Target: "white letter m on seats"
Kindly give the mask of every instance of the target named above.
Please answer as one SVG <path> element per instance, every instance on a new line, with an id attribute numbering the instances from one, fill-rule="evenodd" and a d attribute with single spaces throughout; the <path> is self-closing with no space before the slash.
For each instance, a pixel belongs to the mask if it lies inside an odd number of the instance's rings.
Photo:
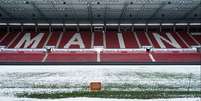
<path id="1" fill-rule="evenodd" d="M 23 48 L 28 48 L 31 44 L 31 48 L 36 48 L 44 35 L 44 33 L 39 33 L 38 35 L 31 39 L 31 33 L 26 33 L 16 46 L 15 48 L 22 48 L 20 47 L 24 44 Z"/>

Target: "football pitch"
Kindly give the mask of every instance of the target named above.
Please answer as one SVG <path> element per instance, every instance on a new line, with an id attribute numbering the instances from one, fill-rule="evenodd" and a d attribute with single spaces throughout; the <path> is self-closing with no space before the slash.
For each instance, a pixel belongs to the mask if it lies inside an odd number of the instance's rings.
<path id="1" fill-rule="evenodd" d="M 155 99 L 154 101 L 195 101 L 200 101 L 201 95 L 201 90 L 200 65 L 16 65 L 18 66 L 10 65 L 2 65 L 0 69 L 0 100 L 17 101 L 47 101 L 52 100 L 61 101 L 76 100 L 80 101 L 93 100 L 107 100 L 108 99 L 116 101 L 130 100 L 135 101 L 147 101 Z M 102 90 L 97 92 L 91 92 L 89 89 L 89 84 L 95 81 L 101 82 L 102 86 Z"/>

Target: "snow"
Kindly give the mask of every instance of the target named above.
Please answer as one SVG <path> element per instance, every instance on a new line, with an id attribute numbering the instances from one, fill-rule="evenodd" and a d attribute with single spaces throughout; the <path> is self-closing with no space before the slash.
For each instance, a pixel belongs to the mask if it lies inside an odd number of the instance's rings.
<path id="1" fill-rule="evenodd" d="M 114 99 L 98 98 L 87 98 L 85 97 L 81 98 L 83 97 L 79 98 L 72 98 L 56 99 L 38 99 L 26 98 L 22 98 L 6 97 L 0 97 L 0 101 L 201 101 L 201 99 L 199 98 L 180 98 L 164 99 L 147 99 L 149 100 L 145 99 L 147 100 L 143 99 Z"/>
<path id="2" fill-rule="evenodd" d="M 11 72 L 61 72 L 77 70 L 96 70 L 96 69 L 100 70 L 108 69 L 106 70 L 124 71 L 133 70 L 137 71 L 152 72 L 160 72 L 177 73 L 200 73 L 199 68 L 201 67 L 198 65 L 41 65 L 15 65 L 17 66 L 11 65 L 2 65 L 1 64 L 0 73 Z"/>
<path id="3" fill-rule="evenodd" d="M 12 97 L 17 93 L 28 92 L 26 93 L 57 92 L 64 92 L 81 91 L 85 91 L 89 89 L 83 88 L 88 86 L 90 82 L 95 81 L 101 81 L 106 90 L 129 90 L 133 91 L 138 90 L 142 90 L 142 88 L 131 88 L 133 87 L 120 88 L 125 85 L 123 84 L 136 86 L 137 85 L 143 85 L 147 86 L 147 89 L 152 90 L 158 86 L 158 85 L 163 86 L 168 88 L 162 88 L 162 90 L 186 90 L 189 83 L 189 75 L 192 74 L 191 81 L 191 85 L 190 90 L 200 90 L 200 65 L 16 65 L 18 66 L 10 65 L 0 65 L 0 97 L 0 101 L 39 101 L 38 99 L 18 98 Z M 111 99 L 87 98 L 67 98 L 69 99 L 45 100 L 39 100 L 42 101 L 75 101 L 73 100 L 80 101 L 100 101 L 98 100 L 107 101 L 153 101 L 153 100 L 145 100 Z M 199 101 L 199 98 L 183 99 L 162 99 L 158 100 L 154 99 L 156 101 Z M 169 89 L 169 87 L 175 87 L 175 89 Z M 112 85 L 111 89 L 107 87 Z M 53 86 L 56 88 L 51 88 Z"/>

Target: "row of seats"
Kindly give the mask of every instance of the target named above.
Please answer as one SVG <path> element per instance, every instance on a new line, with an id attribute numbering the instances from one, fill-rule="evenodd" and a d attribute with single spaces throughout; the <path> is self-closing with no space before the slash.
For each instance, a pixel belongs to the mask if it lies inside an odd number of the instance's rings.
<path id="1" fill-rule="evenodd" d="M 59 53 L 49 53 L 46 59 L 45 58 L 45 62 L 96 62 L 97 56 L 95 52 L 86 52 L 88 53 L 84 52 L 85 53 L 79 52 L 75 52 L 77 53 L 73 52 L 64 52 L 66 53 L 61 52 Z"/>
<path id="2" fill-rule="evenodd" d="M 92 33 L 88 32 L 82 32 L 78 33 L 74 32 L 70 32 L 62 33 L 64 32 L 41 33 L 36 33 L 30 32 L 24 33 L 20 32 L 18 33 L 0 33 L 0 43 L 1 47 L 2 45 L 8 48 L 43 48 L 46 46 L 53 46 L 57 48 L 92 48 L 95 46 L 103 46 L 106 48 L 140 48 L 143 46 L 152 46 L 155 48 L 188 48 L 192 46 L 199 45 L 201 45 L 201 33 L 196 35 L 191 34 L 186 32 L 166 33 L 165 32 L 159 33 L 154 33 L 156 32 L 151 33 L 139 32 L 124 32 L 120 33 L 116 32 L 96 32 Z"/>
<path id="3" fill-rule="evenodd" d="M 178 62 L 188 63 L 195 62 L 200 63 L 201 59 L 201 53 L 195 52 L 150 52 L 151 53 L 145 52 L 100 52 L 99 56 L 98 53 L 91 51 L 93 52 L 54 52 L 50 53 L 40 52 L 0 52 L 0 62 Z M 101 60 L 99 61 L 98 61 L 98 57 Z"/>
<path id="4" fill-rule="evenodd" d="M 36 53 L 32 52 L 27 53 L 17 52 L 0 52 L 0 62 L 42 62 L 43 58 L 45 57 L 45 53 L 37 52 Z"/>
<path id="5" fill-rule="evenodd" d="M 100 57 L 102 62 L 151 62 L 151 60 L 147 52 L 101 52 Z"/>
<path id="6" fill-rule="evenodd" d="M 187 63 L 196 62 L 200 63 L 199 62 L 201 63 L 201 53 L 160 53 L 154 52 L 156 53 L 152 53 L 152 55 L 156 62 L 182 62 Z"/>

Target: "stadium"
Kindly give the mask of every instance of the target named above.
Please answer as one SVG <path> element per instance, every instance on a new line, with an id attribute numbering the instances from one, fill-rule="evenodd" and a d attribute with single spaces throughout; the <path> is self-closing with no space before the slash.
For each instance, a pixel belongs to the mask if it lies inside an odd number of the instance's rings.
<path id="1" fill-rule="evenodd" d="M 0 101 L 93 101 L 97 101 L 101 100 L 106 101 L 201 101 L 201 0 L 0 0 Z"/>

